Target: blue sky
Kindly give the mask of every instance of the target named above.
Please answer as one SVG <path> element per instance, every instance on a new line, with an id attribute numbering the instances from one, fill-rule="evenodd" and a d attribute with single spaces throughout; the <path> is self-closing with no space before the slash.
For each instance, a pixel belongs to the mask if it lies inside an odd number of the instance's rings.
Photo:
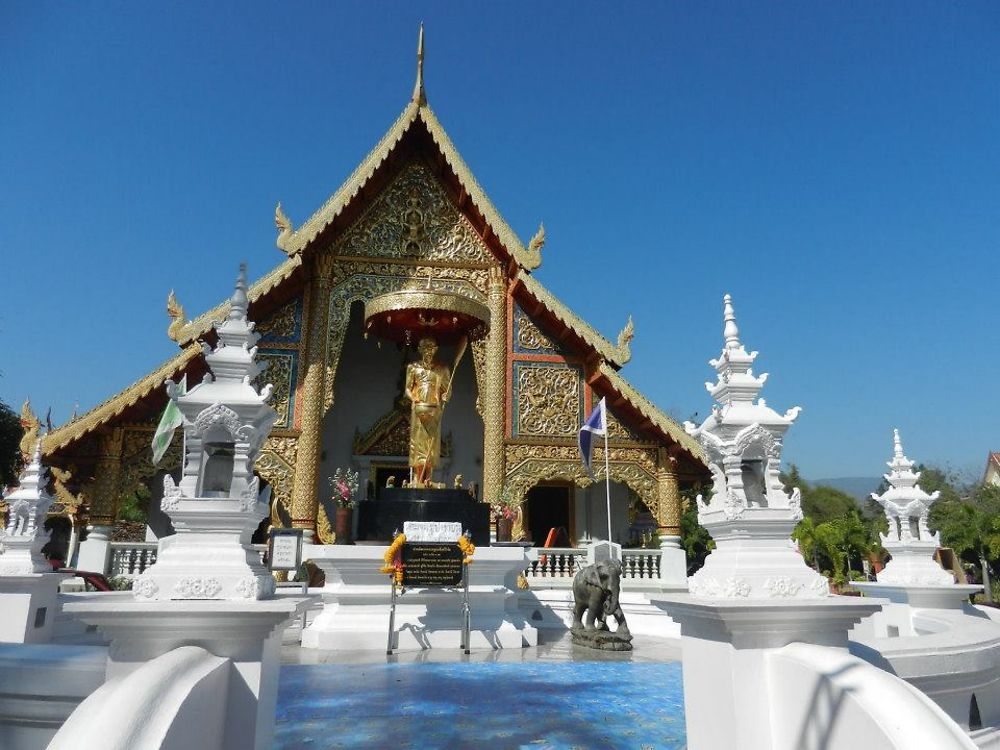
<path id="1" fill-rule="evenodd" d="M 804 406 L 784 451 L 810 478 L 879 474 L 891 452 L 891 429 L 899 426 L 911 458 L 980 472 L 989 449 L 998 450 L 997 246 L 1000 239 L 1000 6 L 994 3 L 534 3 L 530 4 L 134 3 L 21 3 L 0 6 L 0 248 L 7 279 L 0 314 L 0 396 L 17 409 L 28 394 L 42 413 L 50 404 L 56 423 L 107 398 L 177 351 L 166 335 L 165 296 L 173 287 L 192 317 L 225 297 L 240 259 L 257 278 L 283 258 L 274 243 L 273 208 L 279 198 L 297 226 L 341 184 L 401 111 L 412 89 L 418 21 L 426 22 L 428 100 L 494 204 L 525 241 L 543 219 L 549 236 L 538 278 L 611 339 L 631 312 L 637 326 L 633 360 L 622 373 L 666 411 L 682 419 L 709 411 L 707 360 L 722 348 L 722 293 L 733 293 L 744 342 L 760 352 L 757 370 L 772 373 L 763 394 L 777 409 Z"/>

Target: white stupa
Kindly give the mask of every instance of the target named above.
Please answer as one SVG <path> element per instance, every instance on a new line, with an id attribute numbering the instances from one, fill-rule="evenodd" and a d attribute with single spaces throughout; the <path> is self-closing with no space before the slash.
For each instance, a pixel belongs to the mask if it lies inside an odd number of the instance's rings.
<path id="1" fill-rule="evenodd" d="M 36 443 L 32 458 L 22 474 L 18 488 L 5 498 L 9 511 L 8 523 L 0 534 L 0 576 L 27 576 L 51 573 L 52 569 L 41 553 L 41 549 L 50 536 L 41 529 L 45 516 L 54 499 L 47 491 L 47 470 L 41 465 L 41 440 Z"/>
<path id="2" fill-rule="evenodd" d="M 779 479 L 783 437 L 802 409 L 796 406 L 781 416 L 758 395 L 768 376 L 754 376 L 752 368 L 758 352 L 747 352 L 740 338 L 731 297 L 724 296 L 724 346 L 720 357 L 708 363 L 717 371 L 717 382 L 705 386 L 717 403 L 700 427 L 687 422 L 684 429 L 699 441 L 705 451 L 713 478 L 712 493 L 707 503 L 698 496 L 698 518 L 716 542 L 716 549 L 709 555 L 703 568 L 689 578 L 689 590 L 693 596 L 715 598 L 821 598 L 829 595 L 827 580 L 806 565 L 789 536 L 802 516 L 799 489 L 787 493 Z"/>
<path id="3" fill-rule="evenodd" d="M 912 470 L 915 464 L 904 455 L 898 429 L 894 429 L 894 458 L 887 464 L 891 472 L 883 476 L 891 487 L 880 495 L 872 493 L 871 498 L 883 507 L 888 524 L 888 533 L 880 535 L 883 547 L 892 555 L 892 559 L 876 577 L 879 583 L 903 584 L 951 585 L 955 583 L 954 578 L 931 558 L 940 545 L 939 533 L 931 533 L 927 523 L 930 508 L 939 498 L 939 492 L 928 494 L 918 484 L 921 474 Z"/>
<path id="4" fill-rule="evenodd" d="M 856 582 L 851 585 L 869 596 L 888 599 L 893 604 L 882 613 L 904 632 L 910 632 L 908 609 L 906 615 L 899 614 L 901 606 L 937 609 L 960 609 L 967 603 L 970 595 L 982 590 L 982 586 L 956 582 L 953 576 L 933 559 L 940 544 L 939 534 L 930 532 L 928 521 L 930 507 L 938 500 L 939 492 L 929 494 L 919 486 L 920 473 L 912 471 L 916 463 L 905 457 L 898 429 L 894 431 L 894 450 L 892 460 L 887 463 L 890 473 L 883 475 L 891 487 L 880 495 L 872 493 L 871 498 L 883 507 L 888 524 L 888 533 L 880 535 L 882 544 L 892 558 L 883 570 L 876 575 L 877 582 Z"/>
<path id="5" fill-rule="evenodd" d="M 179 485 L 167 474 L 161 508 L 170 517 L 177 534 L 161 540 L 157 562 L 138 579 L 133 588 L 136 599 L 260 599 L 272 595 L 275 582 L 250 546 L 251 535 L 268 511 L 268 504 L 259 497 L 259 482 L 252 471 L 255 460 L 278 415 L 267 403 L 273 387 L 267 385 L 259 391 L 251 384 L 262 368 L 255 362 L 257 335 L 247 318 L 248 302 L 245 263 L 240 269 L 227 320 L 214 326 L 219 341 L 214 349 L 203 343 L 205 358 L 212 372 L 186 394 L 171 380 L 166 381 L 167 393 L 183 415 L 184 443 L 183 473 Z"/>

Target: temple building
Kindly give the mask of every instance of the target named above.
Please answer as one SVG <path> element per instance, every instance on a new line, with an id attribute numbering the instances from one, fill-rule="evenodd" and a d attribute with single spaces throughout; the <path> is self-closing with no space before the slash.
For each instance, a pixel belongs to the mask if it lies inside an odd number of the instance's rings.
<path id="1" fill-rule="evenodd" d="M 256 473 L 271 489 L 274 522 L 301 528 L 318 543 L 334 541 L 330 478 L 340 466 L 359 471 L 366 502 L 376 502 L 388 482 L 402 483 L 410 474 L 411 402 L 406 393 L 407 366 L 417 360 L 422 326 L 433 333 L 438 322 L 408 309 L 381 310 L 382 319 L 404 326 L 396 341 L 370 334 L 374 301 L 399 293 L 442 295 L 483 322 L 478 334 L 460 342 L 435 336 L 437 361 L 446 363 L 452 372 L 440 433 L 440 456 L 432 478 L 448 487 L 467 486 L 480 501 L 492 502 L 501 496 L 522 504 L 526 537 L 541 545 L 554 529 L 564 529 L 569 544 L 606 535 L 603 441 L 597 441 L 594 463 L 597 482 L 586 473 L 578 455 L 577 432 L 584 418 L 602 397 L 608 406 L 612 523 L 614 540 L 625 544 L 643 518 L 665 538 L 679 536 L 681 488 L 708 476 L 701 448 L 681 427 L 633 388 L 619 372 L 631 359 L 632 319 L 612 342 L 575 314 L 537 280 L 545 237 L 542 227 L 526 245 L 507 224 L 481 188 L 429 106 L 423 85 L 421 37 L 416 84 L 411 98 L 396 121 L 345 182 L 309 218 L 296 225 L 279 203 L 275 212 L 280 263 L 249 286 L 249 317 L 259 334 L 257 361 L 267 367 L 254 383 L 272 383 L 277 420 L 255 464 Z M 216 344 L 212 323 L 227 319 L 228 301 L 190 320 L 171 291 L 169 334 L 179 351 L 140 380 L 43 438 L 43 459 L 57 479 L 56 493 L 64 507 L 82 508 L 95 538 L 106 537 L 124 500 L 145 486 L 151 495 L 149 524 L 157 532 L 169 531 L 169 521 L 158 511 L 165 473 L 179 479 L 182 448 L 179 434 L 158 466 L 151 463 L 151 438 L 167 402 L 164 380 L 199 382 L 207 372 L 202 343 Z M 228 279 L 219 279 L 220 299 L 232 289 Z"/>

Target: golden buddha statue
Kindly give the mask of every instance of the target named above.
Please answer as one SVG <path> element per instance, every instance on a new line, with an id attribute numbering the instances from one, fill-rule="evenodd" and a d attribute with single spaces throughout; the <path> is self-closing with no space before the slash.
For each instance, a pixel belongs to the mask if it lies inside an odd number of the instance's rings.
<path id="1" fill-rule="evenodd" d="M 409 448 L 409 461 L 413 478 L 410 487 L 425 487 L 430 485 L 433 471 L 440 457 L 442 418 L 444 407 L 451 395 L 452 370 L 433 359 L 438 347 L 433 338 L 425 337 L 420 340 L 417 347 L 421 359 L 408 364 L 404 392 L 412 403 Z"/>

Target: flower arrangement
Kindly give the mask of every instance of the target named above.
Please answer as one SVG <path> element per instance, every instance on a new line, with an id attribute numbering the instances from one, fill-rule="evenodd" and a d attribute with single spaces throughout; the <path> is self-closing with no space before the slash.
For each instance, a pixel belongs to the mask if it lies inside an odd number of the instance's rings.
<path id="1" fill-rule="evenodd" d="M 473 557 L 476 548 L 469 537 L 463 534 L 458 539 L 457 544 L 465 556 L 463 560 L 463 564 L 468 565 L 473 562 Z"/>
<path id="2" fill-rule="evenodd" d="M 336 502 L 337 506 L 343 508 L 353 508 L 357 503 L 356 497 L 359 491 L 359 472 L 348 469 L 337 468 L 334 476 L 328 479 L 333 489 L 333 495 L 332 499 Z"/>
<path id="3" fill-rule="evenodd" d="M 502 518 L 513 521 L 516 518 L 518 509 L 520 504 L 514 500 L 507 486 L 504 486 L 499 495 L 491 504 L 491 511 L 496 519 Z"/>
<path id="4" fill-rule="evenodd" d="M 401 533 L 396 535 L 393 541 L 384 554 L 384 560 L 385 564 L 380 568 L 380 572 L 394 575 L 396 585 L 402 585 L 403 579 L 403 566 L 401 556 L 402 547 L 406 540 L 405 535 Z"/>

